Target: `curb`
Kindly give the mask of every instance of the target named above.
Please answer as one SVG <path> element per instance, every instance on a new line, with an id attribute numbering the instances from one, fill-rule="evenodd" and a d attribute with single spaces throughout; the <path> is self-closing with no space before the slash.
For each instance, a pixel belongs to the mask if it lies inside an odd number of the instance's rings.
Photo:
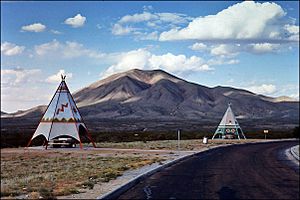
<path id="1" fill-rule="evenodd" d="M 299 145 L 293 147 L 292 148 L 291 146 L 290 151 L 294 158 L 295 157 L 299 162 L 299 152 L 298 150 L 298 155 L 296 149 L 299 148 Z"/>
<path id="2" fill-rule="evenodd" d="M 189 158 L 198 154 L 206 152 L 213 149 L 218 148 L 224 147 L 232 145 L 233 144 L 227 144 L 225 145 L 212 147 L 202 150 L 204 151 L 199 151 L 191 154 L 189 155 L 185 155 L 170 161 L 153 169 L 151 169 L 148 171 L 130 180 L 126 183 L 117 188 L 112 191 L 101 196 L 97 197 L 97 199 L 115 199 L 123 193 L 125 192 L 142 180 L 165 168 L 166 168 L 176 163 Z"/>
<path id="3" fill-rule="evenodd" d="M 132 187 L 145 178 L 152 175 L 157 172 L 176 163 L 193 156 L 199 153 L 200 152 L 198 152 L 188 155 L 182 156 L 174 160 L 168 162 L 153 169 L 151 169 L 144 173 L 130 180 L 126 183 L 122 185 L 114 190 L 108 193 L 101 196 L 97 197 L 97 199 L 115 199 L 120 195 Z"/>
<path id="4" fill-rule="evenodd" d="M 157 172 L 174 164 L 181 161 L 189 158 L 198 154 L 206 152 L 213 149 L 225 147 L 230 146 L 239 145 L 252 144 L 256 144 L 254 143 L 242 143 L 240 144 L 226 144 L 218 146 L 214 146 L 191 154 L 189 155 L 182 156 L 174 160 L 172 160 L 166 163 L 148 171 L 130 180 L 117 188 L 110 192 L 97 197 L 97 199 L 115 199 L 123 193 L 130 189 L 132 187 L 145 178 L 150 176 Z M 273 140 L 262 141 L 261 143 L 277 142 L 284 141 L 289 141 L 292 139 L 284 139 L 279 141 Z M 260 142 L 255 142 L 258 143 Z"/>

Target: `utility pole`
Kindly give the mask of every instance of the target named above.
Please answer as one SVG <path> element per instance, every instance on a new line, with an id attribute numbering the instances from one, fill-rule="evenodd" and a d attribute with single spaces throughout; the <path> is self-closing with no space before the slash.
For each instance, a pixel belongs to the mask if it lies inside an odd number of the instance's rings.
<path id="1" fill-rule="evenodd" d="M 263 131 L 265 135 L 265 141 L 267 136 L 266 135 L 268 134 L 268 130 L 265 130 Z"/>
<path id="2" fill-rule="evenodd" d="M 178 129 L 177 134 L 178 141 L 177 145 L 178 153 L 180 152 L 180 129 Z"/>

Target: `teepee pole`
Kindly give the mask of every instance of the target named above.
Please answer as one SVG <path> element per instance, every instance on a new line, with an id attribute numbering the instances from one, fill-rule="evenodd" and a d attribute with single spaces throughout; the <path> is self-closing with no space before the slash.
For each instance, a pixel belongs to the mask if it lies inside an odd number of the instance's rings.
<path id="1" fill-rule="evenodd" d="M 217 133 L 218 132 L 215 132 L 212 138 L 212 141 L 214 139 Z"/>
<path id="2" fill-rule="evenodd" d="M 58 91 L 59 91 L 57 100 L 55 108 L 52 119 L 50 128 L 48 137 L 46 143 L 45 149 L 47 150 L 48 145 L 51 131 L 53 126 L 53 123 L 55 115 L 57 108 L 57 107 L 59 100 L 61 92 L 62 86 L 62 82 L 63 82 L 62 80 L 59 86 L 59 87 L 54 95 L 55 96 Z M 51 103 L 50 101 L 50 103 L 49 106 Z"/>
<path id="3" fill-rule="evenodd" d="M 28 148 L 31 143 L 32 139 L 30 139 L 26 147 L 24 148 Z"/>
<path id="4" fill-rule="evenodd" d="M 96 146 L 88 130 L 86 130 L 87 134 L 87 136 L 90 140 L 92 143 L 94 148 L 96 148 Z M 86 127 L 86 129 L 87 129 L 87 128 Z"/>

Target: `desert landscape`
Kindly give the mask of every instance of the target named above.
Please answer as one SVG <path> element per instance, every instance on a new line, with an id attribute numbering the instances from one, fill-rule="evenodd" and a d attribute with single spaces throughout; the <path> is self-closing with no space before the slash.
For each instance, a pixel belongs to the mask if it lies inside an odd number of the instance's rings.
<path id="1" fill-rule="evenodd" d="M 43 152 L 42 147 L 30 147 L 29 149 L 19 148 L 13 148 L 1 149 L 1 198 L 6 199 L 14 199 L 18 197 L 26 199 L 51 198 L 90 198 L 94 199 L 109 192 L 142 173 L 141 168 L 161 165 L 180 156 L 187 155 L 202 151 L 219 146 L 225 145 L 247 143 L 263 142 L 266 140 L 217 140 L 211 141 L 207 144 L 203 144 L 201 140 L 184 140 L 180 141 L 180 150 L 178 150 L 178 141 L 173 140 L 142 142 L 105 143 L 97 143 L 96 149 L 86 144 L 84 150 L 76 149 L 49 149 Z M 122 177 L 126 173 L 130 175 Z"/>
<path id="2" fill-rule="evenodd" d="M 0 116 L 1 130 L 1 199 L 299 199 L 299 71 L 299 1 L 98 1 L 1 1 L 1 112 Z"/>

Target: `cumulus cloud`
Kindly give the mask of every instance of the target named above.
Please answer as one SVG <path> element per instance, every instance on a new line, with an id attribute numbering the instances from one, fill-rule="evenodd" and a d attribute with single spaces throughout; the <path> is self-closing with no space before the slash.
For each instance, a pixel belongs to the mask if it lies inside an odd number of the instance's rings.
<path id="1" fill-rule="evenodd" d="M 197 51 L 202 51 L 207 49 L 207 45 L 203 43 L 195 43 L 191 46 L 188 47 L 191 49 Z"/>
<path id="2" fill-rule="evenodd" d="M 73 58 L 77 57 L 86 56 L 90 58 L 101 58 L 105 55 L 103 53 L 93 50 L 85 48 L 82 44 L 76 42 L 68 41 L 64 42 L 66 43 L 61 43 L 57 40 L 53 40 L 53 41 L 39 45 L 35 45 L 35 52 L 38 56 L 51 55 L 61 56 L 64 58 Z"/>
<path id="3" fill-rule="evenodd" d="M 20 54 L 24 51 L 25 47 L 23 46 L 19 46 L 15 44 L 7 42 L 3 42 L 5 43 L 1 43 L 1 54 L 8 56 L 12 56 Z"/>
<path id="4" fill-rule="evenodd" d="M 153 40 L 158 40 L 158 34 L 157 29 L 164 29 L 168 27 L 173 27 L 180 24 L 185 24 L 189 22 L 192 18 L 186 15 L 178 13 L 153 13 L 148 11 L 149 9 L 144 9 L 144 13 L 138 13 L 131 15 L 125 15 L 113 25 L 112 30 L 113 35 L 126 35 L 133 34 L 136 39 L 144 40 L 142 39 Z"/>
<path id="5" fill-rule="evenodd" d="M 254 44 L 250 44 L 250 50 L 254 53 L 260 54 L 262 53 L 266 53 L 275 52 L 279 49 L 280 45 L 279 44 L 263 43 L 258 43 Z"/>
<path id="6" fill-rule="evenodd" d="M 46 28 L 46 26 L 40 23 L 33 23 L 35 24 L 25 25 L 27 26 L 22 26 L 21 30 L 23 31 L 34 32 L 43 32 Z"/>
<path id="7" fill-rule="evenodd" d="M 114 24 L 114 26 L 112 28 L 112 33 L 115 35 L 125 35 L 129 34 L 134 31 L 136 30 L 136 29 L 129 26 L 127 26 L 125 27 L 119 24 Z"/>
<path id="8" fill-rule="evenodd" d="M 68 73 L 63 69 L 59 70 L 56 74 L 49 76 L 46 80 L 46 82 L 51 83 L 59 83 L 61 80 L 61 75 L 65 75 L 68 79 L 72 78 L 73 73 L 72 75 L 72 73 Z"/>
<path id="9" fill-rule="evenodd" d="M 136 23 L 140 22 L 147 21 L 154 19 L 158 19 L 158 16 L 155 15 L 148 12 L 142 12 L 144 13 L 139 13 L 131 15 L 126 15 L 122 17 L 119 21 L 119 23 Z"/>
<path id="10" fill-rule="evenodd" d="M 12 69 L 1 69 L 1 87 L 5 87 L 4 88 L 12 86 L 19 86 L 24 84 L 25 83 L 35 81 L 37 80 L 39 75 L 41 74 L 41 70 L 39 69 L 26 69 L 19 67 Z"/>
<path id="11" fill-rule="evenodd" d="M 233 57 L 237 55 L 239 51 L 239 46 L 235 45 L 224 44 L 220 44 L 220 45 L 215 46 L 211 48 L 210 53 L 215 56 L 216 56 Z"/>
<path id="12" fill-rule="evenodd" d="M 145 49 L 138 49 L 124 53 L 122 53 L 118 58 L 117 63 L 110 66 L 105 72 L 100 75 L 102 76 L 106 76 L 110 75 L 114 73 L 125 71 L 136 68 L 143 69 L 162 69 L 174 73 L 178 73 L 188 71 L 209 71 L 213 70 L 202 58 L 195 56 L 188 57 L 184 55 L 180 54 L 181 55 L 175 55 L 171 53 L 167 53 L 162 55 L 156 55 L 152 53 Z"/>
<path id="13" fill-rule="evenodd" d="M 286 14 L 282 8 L 278 4 L 266 2 L 262 3 L 251 1 L 243 1 L 227 8 L 214 15 L 210 15 L 202 17 L 198 17 L 188 24 L 188 26 L 182 29 L 176 28 L 161 33 L 159 40 L 161 41 L 182 40 L 192 39 L 205 40 L 250 40 L 263 39 L 268 40 L 285 39 L 284 28 L 282 21 L 283 18 Z"/>
<path id="14" fill-rule="evenodd" d="M 49 103 L 49 95 L 53 95 L 53 91 L 55 88 L 50 85 L 45 86 L 43 82 L 44 78 L 41 70 L 36 68 L 34 69 L 27 69 L 20 67 L 12 69 L 1 69 L 1 110 L 9 112 L 13 112 L 22 109 L 28 109 L 38 105 L 45 104 Z"/>
<path id="15" fill-rule="evenodd" d="M 246 89 L 253 92 L 258 94 L 262 94 L 267 95 L 274 94 L 277 90 L 276 86 L 272 84 L 263 84 L 261 85 L 257 85 L 251 86 L 247 88 Z"/>
<path id="16" fill-rule="evenodd" d="M 81 14 L 78 14 L 74 17 L 72 17 L 65 20 L 64 23 L 73 27 L 74 28 L 82 27 L 84 25 L 86 21 L 86 17 L 82 16 Z"/>
<path id="17" fill-rule="evenodd" d="M 187 23 L 191 18 L 186 15 L 178 13 L 152 13 L 144 11 L 143 13 L 138 13 L 131 15 L 126 15 L 121 18 L 118 23 L 122 24 L 127 23 L 137 23 L 151 21 L 156 24 L 159 23 L 169 23 L 178 24 Z"/>
<path id="18" fill-rule="evenodd" d="M 224 44 L 210 45 L 206 45 L 203 43 L 196 43 L 191 46 L 189 46 L 189 48 L 195 51 L 204 51 L 209 52 L 211 56 L 222 57 L 226 57 L 228 58 L 237 56 L 239 53 L 244 52 L 255 54 L 278 53 L 282 48 L 286 47 L 285 45 L 277 43 L 254 43 L 246 44 L 248 43 L 238 44 Z"/>
<path id="19" fill-rule="evenodd" d="M 299 26 L 287 24 L 284 27 L 284 29 L 289 33 L 285 34 L 288 35 L 288 39 L 292 41 L 296 41 L 299 42 Z"/>
<path id="20" fill-rule="evenodd" d="M 44 55 L 48 53 L 49 52 L 56 52 L 61 46 L 61 44 L 56 40 L 51 41 L 53 42 L 45 43 L 40 45 L 36 45 L 35 47 L 35 51 L 37 55 Z"/>

